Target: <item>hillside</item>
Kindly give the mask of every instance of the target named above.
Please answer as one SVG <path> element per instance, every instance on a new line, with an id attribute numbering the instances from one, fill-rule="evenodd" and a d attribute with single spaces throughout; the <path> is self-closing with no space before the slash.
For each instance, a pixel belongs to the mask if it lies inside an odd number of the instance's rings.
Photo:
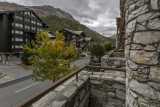
<path id="1" fill-rule="evenodd" d="M 92 37 L 94 41 L 104 41 L 109 40 L 107 41 L 115 42 L 115 40 L 111 38 L 107 37 L 105 37 L 95 31 L 94 31 L 90 29 L 86 26 L 81 24 L 77 21 L 74 19 L 72 15 L 58 8 L 55 8 L 51 6 L 46 5 L 42 6 L 29 6 L 25 7 L 27 6 L 18 5 L 14 3 L 2 2 L 0 2 L 0 10 L 9 10 L 22 9 L 29 8 L 33 10 L 49 25 L 50 29 L 50 31 L 54 33 L 55 31 L 59 31 L 62 28 L 68 28 L 74 30 L 80 30 L 84 31 L 87 36 Z"/>

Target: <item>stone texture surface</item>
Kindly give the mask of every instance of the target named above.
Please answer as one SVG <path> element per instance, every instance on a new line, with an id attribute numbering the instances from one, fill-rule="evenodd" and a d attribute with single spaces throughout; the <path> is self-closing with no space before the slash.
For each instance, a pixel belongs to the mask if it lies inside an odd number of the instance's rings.
<path id="1" fill-rule="evenodd" d="M 125 61 L 126 63 L 125 58 L 123 58 L 124 54 L 123 56 L 124 53 L 119 53 L 122 54 L 121 57 L 117 55 L 116 56 L 115 51 L 114 53 L 115 55 L 111 56 L 103 56 L 101 59 L 101 66 L 108 67 L 116 68 L 114 67 L 118 68 L 125 67 Z M 113 53 L 111 54 L 112 55 Z"/>
<path id="2" fill-rule="evenodd" d="M 126 14 L 126 34 L 127 40 L 126 38 L 125 44 L 127 49 L 126 56 L 126 66 L 127 70 L 126 87 L 126 107 L 160 107 L 160 75 L 160 17 L 160 0 L 126 0 L 125 6 Z M 130 40 L 129 42 L 127 41 Z"/>
<path id="3" fill-rule="evenodd" d="M 125 107 L 125 99 L 126 99 L 125 95 L 126 91 L 125 86 L 125 73 L 123 72 L 108 70 L 107 70 L 103 72 L 103 75 L 100 75 L 100 80 L 95 79 L 93 82 L 93 78 L 90 82 L 90 107 Z M 95 82 L 96 81 L 98 82 Z"/>
<path id="4" fill-rule="evenodd" d="M 79 76 L 79 80 L 77 83 L 75 77 L 73 77 L 68 80 L 61 85 L 56 88 L 52 91 L 47 94 L 39 100 L 31 105 L 34 107 L 74 107 L 72 106 L 79 107 L 88 107 L 89 103 L 89 78 L 88 71 L 82 71 Z"/>
<path id="5" fill-rule="evenodd" d="M 68 80 L 61 85 L 56 88 L 52 91 L 47 94 L 39 100 L 33 104 L 31 105 L 34 107 L 107 107 L 125 107 L 125 82 L 125 74 L 124 72 L 109 70 L 107 70 L 103 72 L 95 72 L 92 74 L 93 73 L 87 71 L 83 71 L 79 73 L 79 80 L 77 83 L 75 77 L 73 77 Z"/>

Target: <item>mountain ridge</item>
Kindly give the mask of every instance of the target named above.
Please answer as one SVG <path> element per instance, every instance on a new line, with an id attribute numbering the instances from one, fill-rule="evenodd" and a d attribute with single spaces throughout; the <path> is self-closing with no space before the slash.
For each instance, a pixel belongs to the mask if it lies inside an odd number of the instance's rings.
<path id="1" fill-rule="evenodd" d="M 13 3 L 4 2 L 0 2 L 0 10 L 11 10 L 20 9 L 24 9 L 28 8 L 33 10 L 36 13 L 49 25 L 51 32 L 59 31 L 62 28 L 68 28 L 74 30 L 81 30 L 85 32 L 87 36 L 91 37 L 96 41 L 104 41 L 109 40 L 107 41 L 115 42 L 115 40 L 111 38 L 107 37 L 104 36 L 100 34 L 95 31 L 92 30 L 86 26 L 82 24 L 78 21 L 74 19 L 74 17 L 70 14 L 64 11 L 59 8 L 54 8 L 54 7 L 49 5 L 39 6 L 26 6 L 20 5 Z"/>

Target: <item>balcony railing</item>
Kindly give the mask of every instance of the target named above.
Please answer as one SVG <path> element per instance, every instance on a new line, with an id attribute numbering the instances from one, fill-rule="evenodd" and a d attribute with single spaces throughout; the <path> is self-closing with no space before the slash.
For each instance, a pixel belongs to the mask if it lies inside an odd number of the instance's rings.
<path id="1" fill-rule="evenodd" d="M 97 69 L 101 70 L 99 69 L 104 69 L 100 71 L 109 70 L 113 70 L 117 71 L 122 72 L 127 72 L 126 71 L 125 69 L 115 68 L 110 68 L 99 66 L 85 65 L 87 66 L 82 67 L 79 69 L 60 79 L 56 81 L 51 85 L 47 87 L 39 92 L 38 92 L 24 100 L 14 105 L 13 107 L 28 107 L 30 106 L 37 101 L 42 97 L 48 93 L 53 90 L 57 87 L 59 86 L 69 79 L 76 75 L 76 80 L 78 83 L 78 73 L 82 71 L 84 69 L 90 69 L 92 72 L 93 73 L 96 68 L 97 71 Z M 126 73 L 125 73 L 125 77 L 126 75 Z"/>

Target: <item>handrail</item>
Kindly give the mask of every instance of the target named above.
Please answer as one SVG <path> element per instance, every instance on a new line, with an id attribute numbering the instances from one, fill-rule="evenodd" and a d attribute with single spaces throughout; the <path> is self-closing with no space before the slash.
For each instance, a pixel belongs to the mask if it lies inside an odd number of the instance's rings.
<path id="1" fill-rule="evenodd" d="M 48 87 L 33 95 L 29 97 L 21 102 L 20 102 L 17 104 L 12 107 L 27 107 L 32 106 L 30 105 L 37 101 L 42 97 L 48 93 L 53 90 L 60 85 L 70 78 L 77 74 L 85 68 L 86 66 L 83 67 L 77 70 L 62 78 L 56 81 L 51 85 Z"/>
<path id="2" fill-rule="evenodd" d="M 102 69 L 109 70 L 114 70 L 122 72 L 123 72 L 127 71 L 125 69 L 115 68 L 110 68 L 99 66 L 95 66 L 87 65 L 83 67 L 82 67 L 79 69 L 73 72 L 68 75 L 67 75 L 64 77 L 56 81 L 51 85 L 44 89 L 39 92 L 38 92 L 22 101 L 23 102 L 16 103 L 18 104 L 13 105 L 13 107 L 27 107 L 31 106 L 31 104 L 35 103 L 37 101 L 42 97 L 48 93 L 53 90 L 57 87 L 59 86 L 66 81 L 72 77 L 76 75 L 76 81 L 78 81 L 78 73 L 82 71 L 83 69 L 88 68 Z"/>

